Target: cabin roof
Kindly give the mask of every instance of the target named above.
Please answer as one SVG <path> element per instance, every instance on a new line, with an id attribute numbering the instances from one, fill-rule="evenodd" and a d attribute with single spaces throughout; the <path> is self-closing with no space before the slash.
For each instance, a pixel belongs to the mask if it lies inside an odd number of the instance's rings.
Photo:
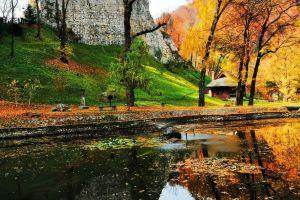
<path id="1" fill-rule="evenodd" d="M 224 87 L 237 87 L 237 83 L 231 79 L 227 78 L 228 77 L 225 77 L 221 78 L 213 80 L 212 81 L 207 87 L 209 88 Z"/>

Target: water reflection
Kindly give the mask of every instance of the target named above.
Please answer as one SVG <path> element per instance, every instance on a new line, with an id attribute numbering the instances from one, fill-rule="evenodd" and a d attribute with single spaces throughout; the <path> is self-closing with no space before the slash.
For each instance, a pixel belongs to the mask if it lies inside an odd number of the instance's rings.
<path id="1" fill-rule="evenodd" d="M 171 183 L 167 183 L 167 184 L 163 189 L 161 194 L 159 200 L 195 200 L 192 196 L 188 189 L 182 186 L 177 184 L 173 185 Z"/>
<path id="2" fill-rule="evenodd" d="M 0 149 L 0 199 L 35 199 L 39 200 L 48 199 L 95 199 L 112 200 L 116 199 L 133 200 L 141 199 L 146 200 L 158 199 L 162 200 L 195 199 L 300 199 L 299 177 L 300 139 L 299 135 L 300 120 L 281 124 L 260 127 L 246 126 L 241 129 L 227 128 L 219 129 L 215 131 L 211 129 L 195 129 L 194 132 L 183 133 L 181 143 L 163 143 L 159 146 L 152 147 L 140 145 L 126 148 L 104 150 L 84 148 L 90 141 L 83 141 L 64 144 L 26 146 L 13 149 Z M 160 134 L 154 134 L 150 137 L 158 138 Z"/>
<path id="3" fill-rule="evenodd" d="M 278 142 L 278 137 L 273 137 L 272 139 L 267 135 L 262 133 L 263 130 L 258 131 L 262 137 L 258 138 L 255 130 L 251 130 L 246 132 L 240 131 L 235 132 L 236 136 L 240 139 L 242 150 L 236 155 L 237 161 L 245 163 L 259 166 L 260 172 L 259 174 L 244 173 L 232 173 L 224 176 L 215 172 L 210 172 L 209 170 L 198 173 L 197 166 L 191 166 L 191 159 L 186 160 L 184 165 L 180 169 L 182 181 L 186 183 L 186 187 L 199 198 L 205 198 L 209 197 L 217 199 L 230 199 L 234 198 L 245 199 L 299 199 L 299 177 L 297 174 L 298 169 L 293 168 L 294 164 L 284 165 L 279 165 L 276 159 L 276 151 L 274 151 L 275 145 L 270 148 L 268 144 L 272 143 L 272 140 L 276 140 L 278 145 L 283 143 Z M 219 149 L 213 154 L 208 152 L 209 147 L 205 147 L 202 145 L 195 153 L 193 159 L 205 159 L 210 156 L 227 157 L 229 156 L 224 153 L 224 149 Z M 291 126 L 289 129 L 285 129 L 285 133 L 281 129 L 281 137 L 285 143 L 287 138 L 292 141 L 288 146 L 294 145 L 297 135 L 294 130 L 290 130 Z M 294 152 L 299 157 L 298 145 L 291 152 L 285 151 L 286 157 L 290 153 Z M 293 178 L 286 178 L 286 174 L 291 175 L 290 170 L 295 170 Z M 285 159 L 288 160 L 296 155 L 291 155 L 292 156 Z M 264 137 L 268 138 L 268 142 L 264 141 Z M 280 147 L 282 148 L 286 149 L 286 147 Z M 208 187 L 210 191 L 207 190 Z"/>
<path id="4" fill-rule="evenodd" d="M 159 200 L 171 200 L 169 199 L 176 200 L 195 200 L 189 190 L 185 187 L 184 187 L 180 181 L 179 177 L 179 173 L 175 171 L 170 173 L 168 181 L 166 185 L 163 189 L 161 194 Z"/>

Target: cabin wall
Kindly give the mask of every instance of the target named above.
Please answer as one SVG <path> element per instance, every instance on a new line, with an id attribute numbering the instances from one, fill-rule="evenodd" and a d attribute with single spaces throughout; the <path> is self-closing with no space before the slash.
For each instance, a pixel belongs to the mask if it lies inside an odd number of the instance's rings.
<path id="1" fill-rule="evenodd" d="M 231 88 L 212 88 L 210 90 L 211 92 L 211 96 L 217 98 L 224 100 L 226 100 L 230 99 L 231 96 L 230 95 L 235 91 Z"/>

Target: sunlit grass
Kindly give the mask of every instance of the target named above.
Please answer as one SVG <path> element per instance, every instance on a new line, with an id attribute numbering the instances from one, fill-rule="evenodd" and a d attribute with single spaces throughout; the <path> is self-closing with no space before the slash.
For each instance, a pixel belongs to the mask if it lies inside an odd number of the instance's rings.
<path id="1" fill-rule="evenodd" d="M 102 75 L 90 76 L 56 68 L 51 68 L 45 64 L 47 60 L 51 59 L 58 58 L 58 53 L 59 41 L 54 31 L 49 27 L 42 28 L 42 41 L 36 40 L 36 30 L 32 28 L 26 28 L 24 36 L 16 38 L 16 57 L 12 59 L 9 57 L 10 49 L 10 37 L 5 37 L 0 40 L 1 47 L 0 50 L 0 79 L 2 87 L 6 87 L 7 84 L 14 79 L 18 80 L 21 86 L 26 79 L 38 78 L 43 86 L 38 92 L 34 99 L 34 103 L 44 103 L 51 104 L 56 103 L 79 104 L 81 89 L 86 89 L 87 105 L 99 105 L 104 103 L 100 99 L 105 91 L 107 84 L 107 78 Z M 143 60 L 144 65 L 149 73 L 151 80 L 151 86 L 150 91 L 136 90 L 137 105 L 160 105 L 164 103 L 170 106 L 197 106 L 198 90 L 197 84 L 199 75 L 198 71 L 181 68 L 174 68 L 172 72 L 167 70 L 163 65 L 149 56 Z M 82 64 L 97 68 L 103 68 L 108 72 L 112 63 L 118 62 L 122 47 L 114 45 L 110 46 L 95 46 L 78 43 L 71 44 L 72 50 L 71 59 L 76 62 Z M 206 97 L 207 106 L 223 106 L 226 102 L 210 97 Z M 55 86 L 56 80 L 59 75 L 63 75 L 66 83 L 63 91 L 58 91 Z M 115 103 L 121 106 L 125 104 L 123 92 Z M 8 95 L 4 94 L 5 98 L 8 99 Z M 211 81 L 207 78 L 207 82 Z"/>

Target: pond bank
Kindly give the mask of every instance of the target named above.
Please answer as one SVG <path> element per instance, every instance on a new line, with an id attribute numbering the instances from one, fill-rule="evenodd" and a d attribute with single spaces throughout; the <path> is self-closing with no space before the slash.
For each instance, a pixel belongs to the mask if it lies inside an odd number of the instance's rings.
<path id="1" fill-rule="evenodd" d="M 34 138 L 50 136 L 83 137 L 95 137 L 121 134 L 137 134 L 141 132 L 153 132 L 158 130 L 157 123 L 176 123 L 209 122 L 219 122 L 221 123 L 233 121 L 258 120 L 263 119 L 300 118 L 300 111 L 289 112 L 285 107 L 271 108 L 247 107 L 243 108 L 239 107 L 229 107 L 227 108 L 195 109 L 191 110 L 172 110 L 150 111 L 133 111 L 129 112 L 124 111 L 93 113 L 83 113 L 76 115 L 44 118 L 37 115 L 29 116 L 17 119 L 10 119 L 9 123 L 4 124 L 0 129 L 0 140 Z"/>

